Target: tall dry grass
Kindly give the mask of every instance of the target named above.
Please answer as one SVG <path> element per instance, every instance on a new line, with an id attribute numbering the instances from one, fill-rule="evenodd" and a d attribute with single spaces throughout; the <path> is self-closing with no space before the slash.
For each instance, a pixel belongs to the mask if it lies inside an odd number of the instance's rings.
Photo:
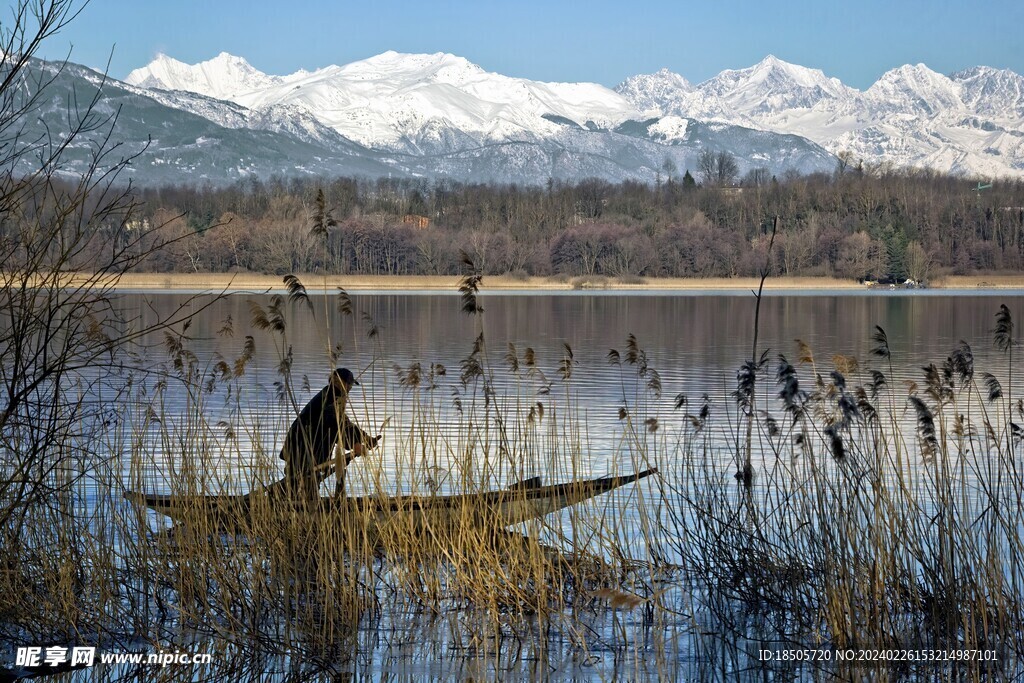
<path id="1" fill-rule="evenodd" d="M 416 364 L 395 367 L 376 360 L 362 377 L 377 401 L 402 414 L 401 429 L 388 434 L 390 462 L 368 455 L 349 473 L 347 488 L 363 492 L 358 498 L 339 493 L 330 478 L 321 485 L 322 501 L 307 506 L 282 499 L 275 485 L 282 469 L 274 445 L 301 403 L 302 382 L 293 377 L 285 309 L 291 305 L 307 316 L 352 315 L 351 303 L 341 291 L 332 311 L 313 306 L 298 280 L 290 280 L 290 297 L 279 296 L 252 307 L 254 325 L 265 333 L 261 340 L 278 355 L 277 399 L 284 407 L 285 419 L 267 423 L 244 397 L 255 340 L 246 340 L 238 357 L 201 362 L 182 338 L 167 335 L 166 380 L 157 384 L 131 438 L 129 487 L 170 493 L 185 500 L 180 522 L 172 528 L 148 514 L 121 516 L 122 558 L 143 588 L 153 626 L 143 629 L 152 643 L 186 634 L 239 650 L 277 653 L 327 669 L 346 665 L 359 635 L 405 619 L 428 622 L 437 645 L 453 661 L 479 668 L 476 675 L 506 667 L 557 671 L 563 660 L 591 662 L 593 649 L 608 649 L 607 634 L 593 631 L 580 616 L 610 609 L 635 611 L 650 624 L 650 585 L 638 579 L 655 561 L 628 548 L 634 528 L 625 521 L 647 515 L 635 491 L 607 495 L 570 507 L 558 515 L 510 524 L 505 509 L 530 504 L 531 486 L 509 486 L 541 473 L 546 484 L 600 476 L 588 465 L 586 436 L 573 403 L 573 351 L 567 347 L 555 370 L 557 395 L 531 349 L 508 348 L 497 362 L 479 333 L 457 370 Z M 472 274 L 466 278 L 463 305 L 471 316 L 482 312 Z M 325 368 L 338 362 L 338 341 L 324 334 Z M 161 401 L 175 383 L 186 404 L 169 409 Z M 254 491 L 217 508 L 208 496 Z M 437 513 L 430 510 L 444 494 L 463 496 Z M 216 424 L 207 416 L 227 413 L 238 417 L 232 424 Z M 624 475 L 653 463 L 639 460 L 623 464 Z M 393 511 L 396 492 L 417 502 Z M 504 490 L 497 499 L 482 504 L 479 495 Z M 227 410 L 209 405 L 213 396 L 229 402 Z M 370 345 L 380 332 L 366 320 Z M 378 424 L 380 416 L 366 414 L 363 425 Z M 451 395 L 455 413 L 442 405 Z"/>
<path id="2" fill-rule="evenodd" d="M 992 341 L 1005 358 L 1005 367 L 976 372 L 972 348 L 964 341 L 944 360 L 922 367 L 918 381 L 902 384 L 897 378 L 894 355 L 884 330 L 876 328 L 871 360 L 837 356 L 821 364 L 807 346 L 798 342 L 796 365 L 781 355 L 742 366 L 734 395 L 738 410 L 756 426 L 722 454 L 706 405 L 686 415 L 675 437 L 678 456 L 662 481 L 666 505 L 661 534 L 700 589 L 701 600 L 716 636 L 701 641 L 713 657 L 747 642 L 748 652 L 734 661 L 758 670 L 761 665 L 749 654 L 757 648 L 890 649 L 899 652 L 978 650 L 995 661 L 916 664 L 905 660 L 891 664 L 894 677 L 911 672 L 975 680 L 1019 669 L 1024 603 L 1021 544 L 1024 481 L 1018 459 L 1024 405 L 1011 394 L 1015 342 L 1009 309 L 1002 305 L 996 317 Z M 843 664 L 836 669 L 842 677 L 863 678 L 871 665 Z M 735 467 L 751 449 L 755 455 L 751 476 Z M 680 396 L 677 407 L 688 408 Z"/>
<path id="3" fill-rule="evenodd" d="M 242 341 L 223 333 L 223 357 L 199 358 L 185 334 L 166 334 L 157 371 L 119 396 L 116 418 L 80 429 L 92 450 L 122 455 L 89 464 L 88 474 L 26 513 L 25 524 L 3 526 L 0 625 L 6 643 L 89 643 L 109 650 L 185 648 L 218 652 L 210 677 L 377 675 L 558 678 L 563 676 L 762 681 L 766 675 L 845 679 L 913 675 L 941 680 L 977 680 L 1019 671 L 1022 625 L 1022 472 L 1016 461 L 1023 407 L 1012 388 L 1015 344 L 1009 309 L 1000 309 L 992 336 L 1004 362 L 984 374 L 966 342 L 908 386 L 895 380 L 900 362 L 883 330 L 875 330 L 872 358 L 834 357 L 823 363 L 803 344 L 792 357 L 763 355 L 743 365 L 729 400 L 672 395 L 638 340 L 631 336 L 607 357 L 621 388 L 620 426 L 613 438 L 623 474 L 658 466 L 661 475 L 541 518 L 509 526 L 496 502 L 453 505 L 445 514 L 420 514 L 408 507 L 381 515 L 399 493 L 428 503 L 442 496 L 508 489 L 501 503 L 526 502 L 530 488 L 508 486 L 541 473 L 546 483 L 594 477 L 592 436 L 573 379 L 580 370 L 571 347 L 557 359 L 540 359 L 531 348 L 491 350 L 482 334 L 469 341 L 460 367 L 389 362 L 378 355 L 364 374 L 388 416 L 366 412 L 356 417 L 366 427 L 394 417 L 386 455 L 372 453 L 350 468 L 345 494 L 327 479 L 318 505 L 291 505 L 272 492 L 283 468 L 276 456 L 281 434 L 306 392 L 290 358 L 285 308 L 293 305 L 315 320 L 338 315 L 372 347 L 379 332 L 370 320 L 360 323 L 342 291 L 329 311 L 310 305 L 296 280 L 288 297 L 269 298 L 252 307 L 261 334 Z M 854 663 L 764 663 L 756 652 L 794 648 L 992 651 L 997 661 L 894 663 L 881 670 Z M 186 502 L 177 525 L 122 501 L 126 489 L 181 495 Z M 275 411 L 253 392 L 250 368 L 258 350 L 278 357 Z M 468 315 L 485 315 L 470 270 L 461 301 Z M 324 371 L 345 360 L 325 331 Z M 249 492 L 256 494 L 218 507 L 208 498 Z M 166 675 L 193 678 L 196 672 L 181 670 Z"/>

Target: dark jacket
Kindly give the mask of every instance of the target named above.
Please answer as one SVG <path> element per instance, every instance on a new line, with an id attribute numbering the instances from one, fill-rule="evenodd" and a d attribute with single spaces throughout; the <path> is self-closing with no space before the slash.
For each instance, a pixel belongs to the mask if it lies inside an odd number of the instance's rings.
<path id="1" fill-rule="evenodd" d="M 343 391 L 330 382 L 307 404 L 288 429 L 280 457 L 293 467 L 308 474 L 316 467 L 330 460 L 336 443 L 340 437 L 343 449 L 348 450 L 358 443 L 368 441 L 366 434 L 345 416 L 346 398 Z"/>

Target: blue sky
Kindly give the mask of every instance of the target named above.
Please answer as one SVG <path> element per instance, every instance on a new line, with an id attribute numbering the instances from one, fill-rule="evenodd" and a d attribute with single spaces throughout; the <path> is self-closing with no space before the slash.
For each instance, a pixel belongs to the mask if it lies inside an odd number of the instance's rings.
<path id="1" fill-rule="evenodd" d="M 71 61 L 102 68 L 111 56 L 109 74 L 120 79 L 161 52 L 191 64 L 225 51 L 242 56 L 264 73 L 283 74 L 363 59 L 390 49 L 402 52 L 452 52 L 490 70 L 513 76 L 549 81 L 593 81 L 612 87 L 627 76 L 669 68 L 697 84 L 724 69 L 749 67 L 768 54 L 823 71 L 863 90 L 884 72 L 901 64 L 922 62 L 943 74 L 980 64 L 1024 72 L 1024 43 L 1020 40 L 1024 3 L 1020 0 L 970 3 L 941 0 L 831 0 L 689 1 L 677 0 L 557 2 L 534 1 L 440 0 L 429 2 L 214 0 L 93 0 L 73 23 L 44 47 L 43 56 L 57 58 L 72 46 Z"/>

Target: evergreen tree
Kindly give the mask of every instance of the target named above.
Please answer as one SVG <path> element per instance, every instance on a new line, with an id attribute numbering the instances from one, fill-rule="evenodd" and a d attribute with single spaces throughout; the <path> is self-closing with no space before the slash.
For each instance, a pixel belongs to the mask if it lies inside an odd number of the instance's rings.
<path id="1" fill-rule="evenodd" d="M 886 253 L 887 276 L 897 281 L 904 281 L 907 277 L 907 272 L 905 260 L 908 242 L 906 235 L 902 228 L 895 228 L 890 224 L 883 229 L 883 237 Z"/>

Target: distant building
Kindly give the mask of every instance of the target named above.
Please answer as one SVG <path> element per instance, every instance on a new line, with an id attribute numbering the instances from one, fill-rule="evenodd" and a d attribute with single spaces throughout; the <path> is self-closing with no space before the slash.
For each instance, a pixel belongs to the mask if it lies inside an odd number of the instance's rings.
<path id="1" fill-rule="evenodd" d="M 417 229 L 424 230 L 428 228 L 430 224 L 430 219 L 424 216 L 412 214 L 407 214 L 402 219 L 402 224 L 411 225 Z"/>

